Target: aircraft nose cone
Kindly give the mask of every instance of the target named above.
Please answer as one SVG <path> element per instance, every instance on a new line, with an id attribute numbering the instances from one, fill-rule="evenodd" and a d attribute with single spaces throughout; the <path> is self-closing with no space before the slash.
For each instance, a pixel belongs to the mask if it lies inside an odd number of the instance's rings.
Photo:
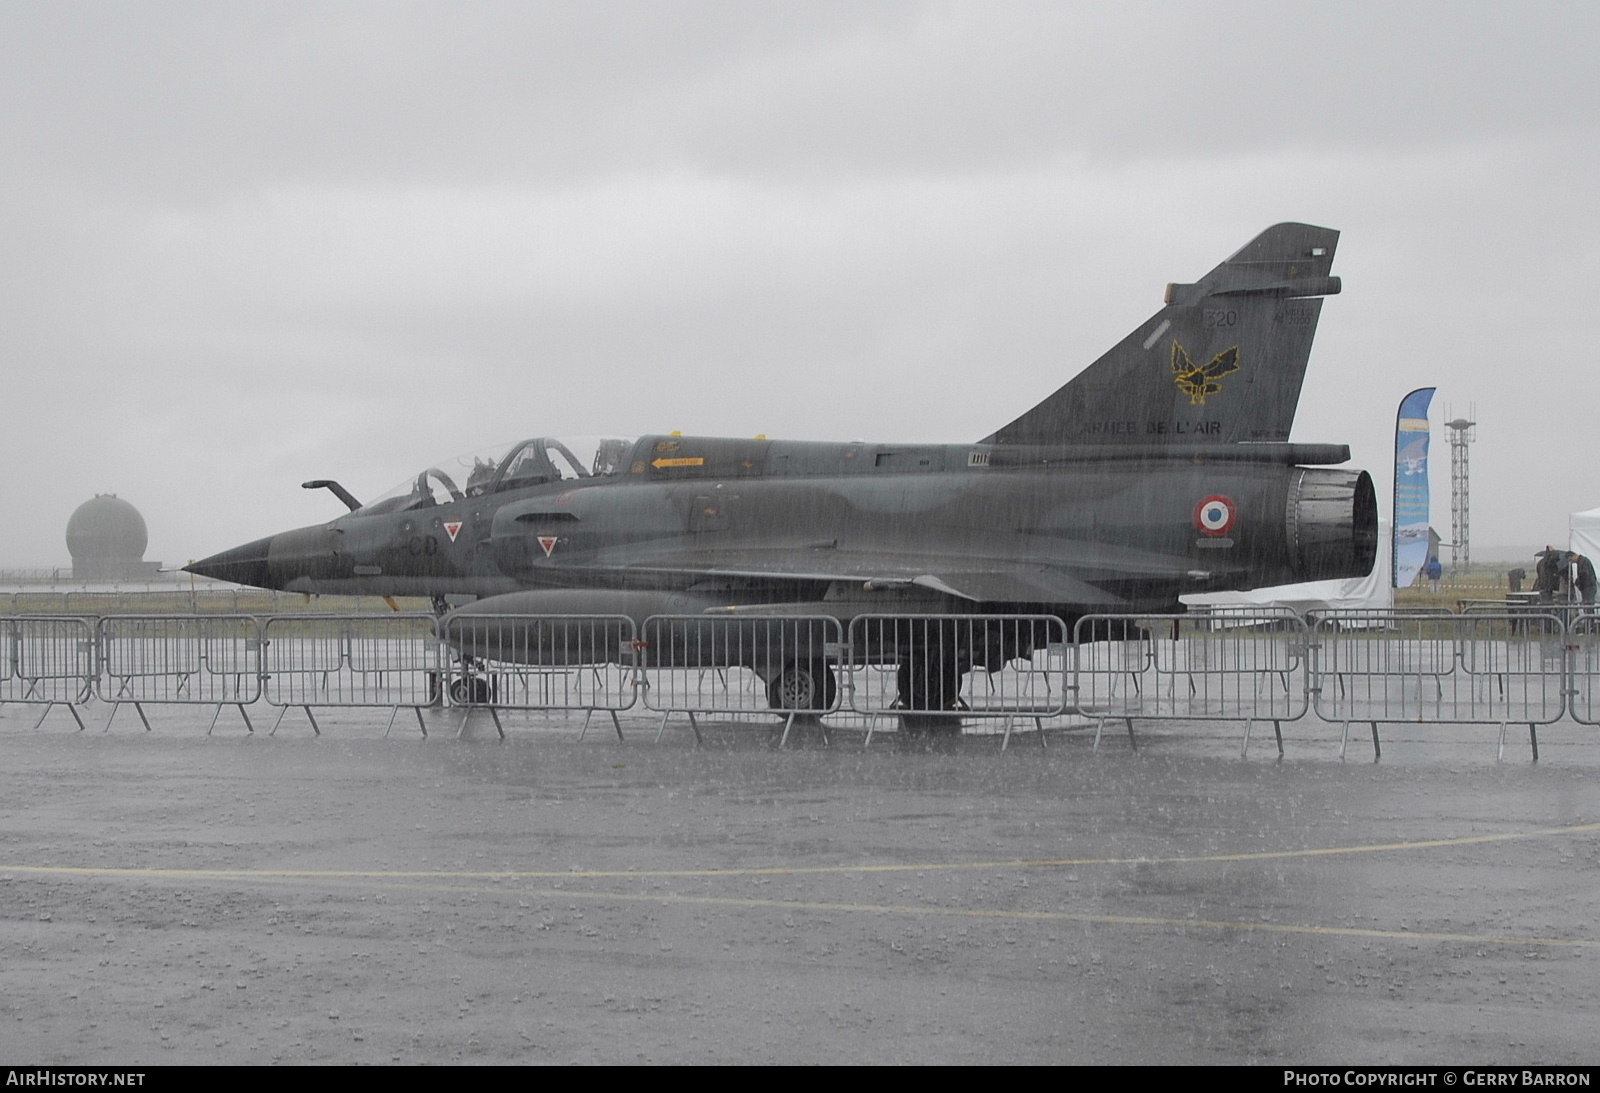
<path id="1" fill-rule="evenodd" d="M 187 572 L 237 584 L 263 588 L 274 588 L 268 565 L 268 558 L 272 536 L 224 551 L 184 567 Z"/>

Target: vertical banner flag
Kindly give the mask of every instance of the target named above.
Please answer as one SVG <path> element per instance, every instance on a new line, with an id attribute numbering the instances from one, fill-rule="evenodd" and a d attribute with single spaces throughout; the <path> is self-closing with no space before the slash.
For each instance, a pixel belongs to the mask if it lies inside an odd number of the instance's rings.
<path id="1" fill-rule="evenodd" d="M 1429 550 L 1430 508 L 1428 461 L 1430 430 L 1428 415 L 1431 398 L 1436 389 L 1429 387 L 1412 391 L 1400 402 L 1396 428 L 1393 506 L 1393 584 L 1395 588 L 1409 587 L 1426 564 Z"/>

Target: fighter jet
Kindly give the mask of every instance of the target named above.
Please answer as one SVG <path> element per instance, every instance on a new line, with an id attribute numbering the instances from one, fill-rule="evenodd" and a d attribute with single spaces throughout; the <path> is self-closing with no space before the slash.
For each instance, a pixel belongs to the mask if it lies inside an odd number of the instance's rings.
<path id="1" fill-rule="evenodd" d="M 1365 471 L 1328 468 L 1350 459 L 1345 445 L 1291 443 L 1288 438 L 1323 300 L 1341 289 L 1330 273 L 1338 232 L 1290 222 L 1270 228 L 1195 283 L 1168 285 L 1163 308 L 1033 409 L 974 442 L 951 444 L 838 443 L 666 435 L 570 440 L 547 436 L 425 468 L 367 505 L 329 479 L 304 484 L 331 490 L 352 510 L 324 524 L 279 533 L 191 564 L 191 572 L 241 584 L 311 593 L 432 597 L 441 608 L 454 603 L 444 630 L 467 658 L 512 646 L 539 664 L 551 642 L 504 642 L 506 630 L 528 631 L 531 616 L 692 614 L 710 619 L 908 614 L 942 617 L 1030 613 L 1075 620 L 1086 613 L 1174 612 L 1182 594 L 1366 575 L 1378 546 L 1374 483 Z M 901 664 L 901 700 L 908 709 L 944 710 L 970 663 L 901 634 L 891 654 Z M 785 700 L 827 709 L 835 692 L 829 652 L 819 648 L 753 666 Z M 1029 652 L 1013 637 L 989 654 L 1000 660 Z"/>

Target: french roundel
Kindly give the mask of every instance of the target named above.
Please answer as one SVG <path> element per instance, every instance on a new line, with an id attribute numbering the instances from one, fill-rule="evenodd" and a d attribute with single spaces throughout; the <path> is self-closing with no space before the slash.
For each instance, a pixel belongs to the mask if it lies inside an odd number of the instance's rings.
<path id="1" fill-rule="evenodd" d="M 1210 536 L 1221 536 L 1227 534 L 1234 526 L 1236 519 L 1236 507 L 1232 499 L 1218 494 L 1206 498 L 1197 505 L 1194 513 L 1195 525 L 1202 534 Z"/>

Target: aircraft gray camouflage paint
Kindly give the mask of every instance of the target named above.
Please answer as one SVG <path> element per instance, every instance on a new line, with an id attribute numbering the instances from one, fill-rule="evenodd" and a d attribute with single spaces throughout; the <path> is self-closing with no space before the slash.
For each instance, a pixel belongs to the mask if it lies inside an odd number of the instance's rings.
<path id="1" fill-rule="evenodd" d="M 1341 290 L 1330 270 L 1339 233 L 1291 222 L 1271 227 L 1196 283 L 1168 285 L 1165 306 L 1096 362 L 1032 409 L 977 443 L 946 445 L 803 442 L 654 435 L 574 444 L 548 437 L 523 442 L 502 455 L 429 468 L 366 507 L 335 483 L 320 480 L 354 510 L 329 523 L 280 533 L 194 563 L 189 571 L 242 584 L 310 593 L 400 595 L 477 599 L 452 612 L 454 643 L 468 657 L 487 653 L 495 624 L 528 629 L 528 615 L 826 615 L 845 621 L 861 613 L 968 614 L 1033 613 L 1061 616 L 1177 610 L 1179 594 L 1366 575 L 1378 545 L 1373 482 L 1364 471 L 1323 469 L 1349 460 L 1348 446 L 1287 442 L 1323 297 Z M 908 709 L 944 709 L 969 664 L 931 648 L 912 652 L 900 636 L 901 697 Z M 787 669 L 789 688 L 830 705 L 834 684 L 821 649 L 780 664 L 753 664 L 769 681 Z M 1015 639 L 988 659 L 1027 653 Z"/>

